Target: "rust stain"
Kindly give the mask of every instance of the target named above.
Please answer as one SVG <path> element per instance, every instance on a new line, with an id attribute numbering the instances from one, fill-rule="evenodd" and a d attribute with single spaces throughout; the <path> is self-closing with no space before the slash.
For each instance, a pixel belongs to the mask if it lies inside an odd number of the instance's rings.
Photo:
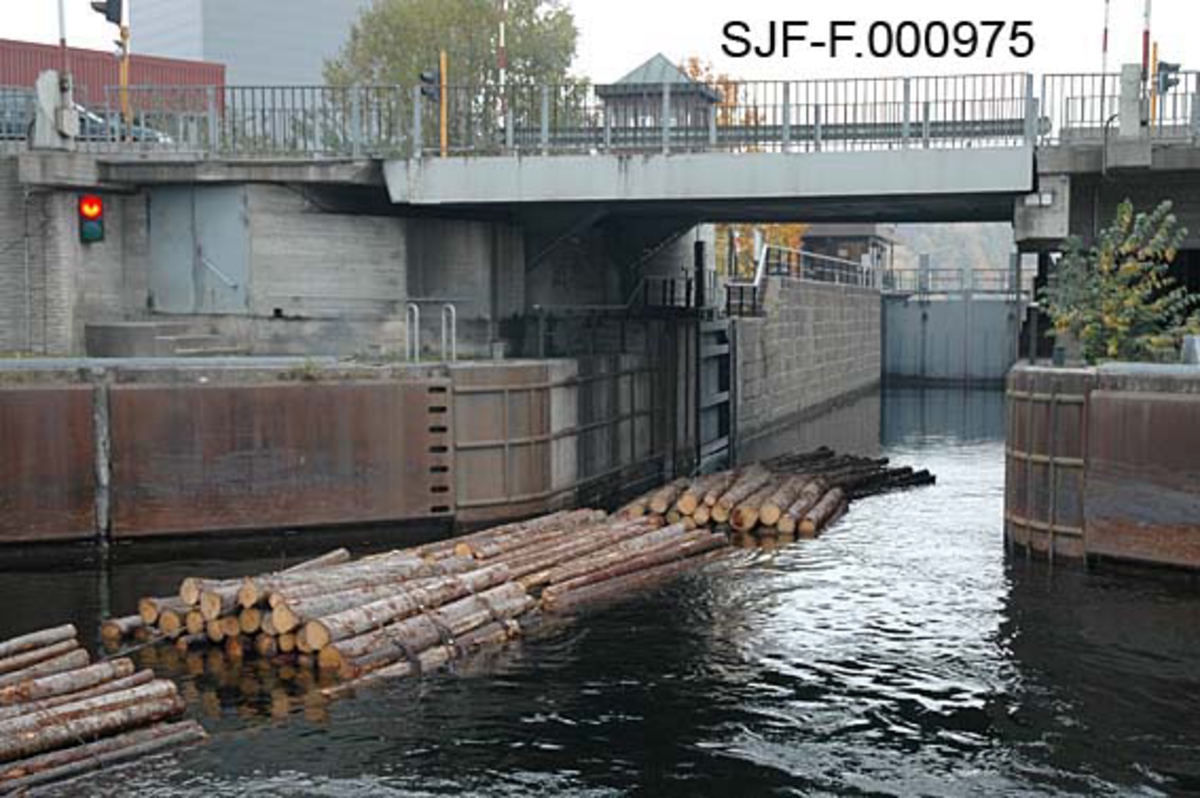
<path id="1" fill-rule="evenodd" d="M 452 515 L 454 509 L 451 404 L 447 381 L 431 380 L 421 382 L 241 385 L 235 386 L 113 386 L 111 393 L 113 535 L 117 537 L 381 522 Z"/>
<path id="2" fill-rule="evenodd" d="M 1086 483 L 1086 543 L 1088 554 L 1191 568 L 1200 567 L 1200 395 L 1171 393 L 1096 391 L 1091 394 L 1089 414 L 1089 453 Z"/>
<path id="3" fill-rule="evenodd" d="M 95 443 L 93 413 L 93 389 L 89 386 L 65 386 L 52 388 L 7 388 L 0 390 L 0 542 L 28 542 L 58 540 L 89 539 L 96 537 L 95 502 Z"/>

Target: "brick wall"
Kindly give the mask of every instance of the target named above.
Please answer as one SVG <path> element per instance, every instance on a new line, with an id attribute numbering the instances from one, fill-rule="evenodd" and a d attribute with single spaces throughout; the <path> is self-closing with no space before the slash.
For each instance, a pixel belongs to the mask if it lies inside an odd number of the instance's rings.
<path id="1" fill-rule="evenodd" d="M 765 285 L 765 317 L 736 320 L 737 355 L 738 433 L 743 443 L 779 429 L 799 415 L 881 382 L 881 297 L 877 290 L 780 278 L 768 278 Z"/>

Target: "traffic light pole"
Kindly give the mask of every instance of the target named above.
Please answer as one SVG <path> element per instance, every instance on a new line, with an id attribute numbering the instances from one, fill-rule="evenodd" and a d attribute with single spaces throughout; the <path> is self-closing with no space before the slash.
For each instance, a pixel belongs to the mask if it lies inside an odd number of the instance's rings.
<path id="1" fill-rule="evenodd" d="M 130 73 L 130 42 L 131 38 L 129 24 L 122 24 L 120 28 L 120 34 L 122 49 L 122 56 L 119 73 L 120 99 L 121 111 L 126 141 L 131 138 L 130 133 L 132 122 L 132 115 L 130 105 L 129 89 Z"/>
<path id="2" fill-rule="evenodd" d="M 439 87 L 440 91 L 439 114 L 440 140 L 440 153 L 442 158 L 446 158 L 448 154 L 448 62 L 446 50 L 441 50 L 439 58 Z"/>

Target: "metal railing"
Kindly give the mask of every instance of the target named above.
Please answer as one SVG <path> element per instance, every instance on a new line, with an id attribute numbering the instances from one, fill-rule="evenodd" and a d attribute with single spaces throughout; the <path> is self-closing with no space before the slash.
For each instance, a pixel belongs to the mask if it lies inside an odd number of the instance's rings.
<path id="1" fill-rule="evenodd" d="M 912 294 L 927 296 L 944 295 L 948 296 L 968 294 L 997 295 L 1028 299 L 1032 296 L 1034 275 L 1033 271 L 1024 271 L 1019 274 L 1013 269 L 940 268 L 922 269 L 890 269 L 881 273 L 881 288 L 885 293 Z"/>
<path id="2" fill-rule="evenodd" d="M 1050 74 L 1043 76 L 1041 90 L 1041 110 L 1046 121 L 1040 131 L 1039 143 L 1043 145 L 1066 145 L 1084 142 L 1102 142 L 1106 136 L 1116 136 L 1120 118 L 1120 73 Z M 1148 130 L 1152 140 L 1200 139 L 1200 71 L 1179 73 L 1179 84 L 1164 95 L 1158 96 Z"/>
<path id="3" fill-rule="evenodd" d="M 729 81 L 713 84 L 590 85 L 585 84 L 452 86 L 447 89 L 447 154 L 460 155 L 686 152 L 699 151 L 762 152 L 800 152 L 1022 145 L 1031 141 L 1038 125 L 1032 75 L 1012 74 L 793 81 Z M 409 86 L 230 86 L 216 87 L 134 86 L 127 91 L 129 119 L 123 118 L 120 90 L 107 87 L 105 107 L 87 109 L 102 121 L 81 148 L 95 151 L 161 151 L 233 157 L 406 157 L 441 153 L 439 106 Z"/>
<path id="4" fill-rule="evenodd" d="M 0 86 L 0 151 L 24 150 L 31 133 L 34 117 L 34 92 L 28 88 L 8 86 Z"/>
<path id="5" fill-rule="evenodd" d="M 458 156 L 533 154 L 862 151 L 925 148 L 1014 147 L 1035 143 L 1068 143 L 1102 136 L 1105 122 L 1119 112 L 1120 75 L 1052 74 L 1037 80 L 1028 73 L 781 81 L 725 81 L 693 84 L 595 85 L 579 82 L 550 85 L 461 85 L 448 87 L 446 106 L 447 154 Z M 98 152 L 155 151 L 236 158 L 400 158 L 441 153 L 440 108 L 413 86 L 142 86 L 128 89 L 128 121 L 121 115 L 121 91 L 107 87 L 104 107 L 86 109 L 92 118 L 79 148 Z M 1152 132 L 1159 139 L 1200 134 L 1200 72 L 1183 72 L 1178 86 L 1160 98 Z M 32 91 L 0 88 L 0 99 L 18 95 L 30 98 L 22 113 L 32 120 Z"/>
<path id="6" fill-rule="evenodd" d="M 726 283 L 726 314 L 732 316 L 758 316 L 764 313 L 763 295 L 765 290 L 764 281 L 768 276 L 869 288 L 878 287 L 878 271 L 872 266 L 843 259 L 775 245 L 765 245 L 760 250 L 752 280 L 732 280 Z"/>

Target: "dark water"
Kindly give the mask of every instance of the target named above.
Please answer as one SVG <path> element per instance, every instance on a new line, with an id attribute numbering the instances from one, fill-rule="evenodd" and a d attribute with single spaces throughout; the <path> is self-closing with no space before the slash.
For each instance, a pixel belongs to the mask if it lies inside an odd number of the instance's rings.
<path id="1" fill-rule="evenodd" d="M 179 678 L 191 710 L 214 734 L 211 745 L 72 785 L 63 794 L 198 796 L 311 795 L 754 795 L 1200 794 L 1200 588 L 1188 579 L 1049 567 L 1006 554 L 1002 538 L 1003 406 L 998 393 L 927 392 L 873 397 L 837 416 L 863 426 L 894 461 L 931 468 L 940 477 L 936 488 L 862 500 L 824 537 L 772 551 L 741 551 L 733 564 L 539 635 L 445 674 L 397 683 L 331 705 L 316 699 L 310 674 L 228 663 L 219 657 L 159 655 L 149 663 Z M 91 627 L 104 601 L 126 611 L 137 594 L 174 585 L 184 573 L 220 570 L 257 571 L 302 553 L 297 539 L 232 554 L 207 544 L 154 553 L 170 562 L 130 562 L 127 552 L 103 570 L 76 549 L 0 571 L 0 635 L 70 617 Z M 389 532 L 363 534 L 382 547 Z"/>

